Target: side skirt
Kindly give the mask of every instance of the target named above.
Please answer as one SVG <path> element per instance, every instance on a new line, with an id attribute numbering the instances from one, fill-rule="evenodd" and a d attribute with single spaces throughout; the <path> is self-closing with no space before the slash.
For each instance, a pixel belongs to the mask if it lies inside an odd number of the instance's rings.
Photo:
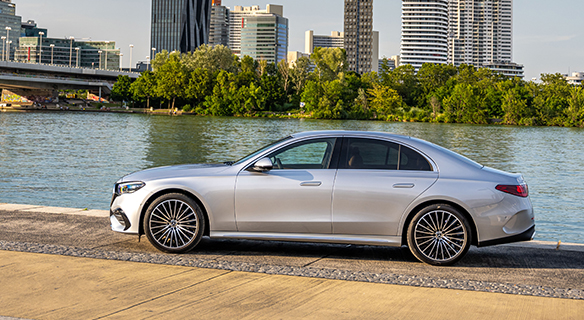
<path id="1" fill-rule="evenodd" d="M 364 235 L 352 235 L 330 234 L 311 234 L 289 233 L 275 233 L 253 232 L 231 232 L 213 231 L 209 233 L 211 238 L 236 239 L 256 240 L 279 241 L 306 242 L 331 243 L 338 244 L 372 245 L 381 246 L 401 247 L 401 236 L 386 236 Z"/>

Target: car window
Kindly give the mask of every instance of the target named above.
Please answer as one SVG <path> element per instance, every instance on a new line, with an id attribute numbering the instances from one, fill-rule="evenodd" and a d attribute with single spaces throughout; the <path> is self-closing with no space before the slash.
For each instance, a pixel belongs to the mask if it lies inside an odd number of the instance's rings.
<path id="1" fill-rule="evenodd" d="M 349 138 L 347 142 L 347 146 L 345 154 L 343 158 L 344 168 L 353 169 L 369 169 L 392 170 L 397 170 L 398 168 L 399 145 L 391 142 L 379 140 L 356 138 Z"/>
<path id="2" fill-rule="evenodd" d="M 426 171 L 433 171 L 431 166 L 425 157 L 410 148 L 391 142 L 381 140 L 358 138 L 348 138 L 346 146 L 341 157 L 341 168 L 352 169 L 391 170 Z"/>
<path id="3" fill-rule="evenodd" d="M 297 169 L 326 169 L 329 167 L 332 153 L 336 139 L 334 137 L 329 139 L 318 139 L 301 142 L 277 151 L 269 156 L 274 165 L 274 170 Z"/>
<path id="4" fill-rule="evenodd" d="M 432 168 L 427 160 L 422 155 L 415 151 L 405 146 L 401 146 L 400 163 L 399 170 L 418 171 L 432 171 Z"/>

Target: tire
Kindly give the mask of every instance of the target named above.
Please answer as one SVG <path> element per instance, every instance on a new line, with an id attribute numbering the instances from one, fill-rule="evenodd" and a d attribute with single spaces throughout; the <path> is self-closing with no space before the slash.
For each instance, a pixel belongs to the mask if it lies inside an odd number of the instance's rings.
<path id="1" fill-rule="evenodd" d="M 440 266 L 446 266 L 454 264 L 464 257 L 468 251 L 472 242 L 472 232 L 467 218 L 452 206 L 444 204 L 435 204 L 427 207 L 419 211 L 414 217 L 408 226 L 407 237 L 408 246 L 413 255 L 420 261 L 431 265 Z"/>
<path id="2" fill-rule="evenodd" d="M 201 239 L 205 229 L 205 220 L 202 211 L 197 203 L 192 199 L 185 195 L 177 193 L 169 193 L 161 196 L 154 201 L 148 208 L 143 220 L 143 227 L 146 235 L 151 244 L 158 249 L 164 252 L 171 253 L 184 253 L 190 251 L 196 247 Z"/>

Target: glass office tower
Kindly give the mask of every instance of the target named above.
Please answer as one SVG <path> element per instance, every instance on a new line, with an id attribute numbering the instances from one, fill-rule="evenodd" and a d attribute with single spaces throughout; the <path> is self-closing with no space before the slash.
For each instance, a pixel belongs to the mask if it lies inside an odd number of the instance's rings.
<path id="1" fill-rule="evenodd" d="M 165 50 L 169 51 L 191 52 L 201 45 L 209 42 L 208 41 L 211 7 L 212 0 L 152 0 L 152 7 L 151 34 L 151 46 L 158 52 Z"/>

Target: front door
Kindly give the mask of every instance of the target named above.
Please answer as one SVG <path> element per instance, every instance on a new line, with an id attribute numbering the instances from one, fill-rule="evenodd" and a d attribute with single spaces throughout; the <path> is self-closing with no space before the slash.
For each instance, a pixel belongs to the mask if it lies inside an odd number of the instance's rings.
<path id="1" fill-rule="evenodd" d="M 268 155 L 274 165 L 274 169 L 263 173 L 247 170 L 243 170 L 237 178 L 235 194 L 235 209 L 238 231 L 247 232 L 304 233 L 321 234 L 328 234 L 332 233 L 331 212 L 332 191 L 336 172 L 334 168 L 330 170 L 332 157 L 336 141 L 335 137 L 298 142 L 280 149 Z"/>

